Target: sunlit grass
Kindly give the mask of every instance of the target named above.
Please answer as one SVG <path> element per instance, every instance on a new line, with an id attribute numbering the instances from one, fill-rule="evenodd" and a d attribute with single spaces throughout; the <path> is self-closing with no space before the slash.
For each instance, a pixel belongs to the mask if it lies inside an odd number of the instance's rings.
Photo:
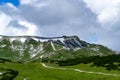
<path id="1" fill-rule="evenodd" d="M 111 76 L 103 75 L 91 74 L 76 72 L 72 70 L 63 70 L 51 69 L 43 67 L 40 63 L 26 63 L 22 64 L 16 63 L 0 63 L 0 68 L 4 68 L 16 70 L 20 73 L 19 74 L 15 79 L 16 80 L 21 80 L 25 79 L 30 80 L 120 80 L 120 77 L 118 76 Z M 89 67 L 86 67 L 89 65 L 84 66 L 86 65 L 78 65 L 71 67 L 74 68 L 79 68 L 89 70 L 85 68 L 90 68 L 92 71 L 93 69 Z M 117 74 L 117 71 L 116 72 Z"/>

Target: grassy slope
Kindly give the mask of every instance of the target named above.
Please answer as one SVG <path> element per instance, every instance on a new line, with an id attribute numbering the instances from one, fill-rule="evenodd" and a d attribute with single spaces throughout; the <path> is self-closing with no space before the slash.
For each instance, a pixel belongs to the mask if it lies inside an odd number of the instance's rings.
<path id="1" fill-rule="evenodd" d="M 11 63 L 5 62 L 7 63 L 0 63 L 0 68 L 6 68 L 16 70 L 20 73 L 19 74 L 15 79 L 16 80 L 23 80 L 25 78 L 28 80 L 120 80 L 120 77 L 114 76 L 109 76 L 101 75 L 93 74 L 81 73 L 69 70 L 61 70 L 53 69 L 45 68 L 39 63 L 26 63 L 22 64 L 16 63 Z M 78 67 L 82 69 L 89 69 L 93 70 L 95 68 L 90 68 L 88 63 L 88 65 L 79 64 L 81 65 L 73 66 L 68 66 L 71 67 L 78 68 Z M 119 71 L 115 71 L 114 73 L 119 73 Z M 108 73 L 110 72 L 108 71 L 107 71 Z M 100 70 L 101 72 L 101 69 Z"/>
<path id="2" fill-rule="evenodd" d="M 120 77 L 100 75 L 94 74 L 90 74 L 77 72 L 69 70 L 60 70 L 44 68 L 40 63 L 26 63 L 22 64 L 16 63 L 11 63 L 8 62 L 4 63 L 0 63 L 0 68 L 11 69 L 15 70 L 19 72 L 19 75 L 14 79 L 17 80 L 21 80 L 25 79 L 30 80 L 120 80 Z M 56 60 L 61 59 L 61 61 L 67 60 L 68 64 L 69 62 L 72 63 L 72 62 L 75 63 L 77 57 L 79 63 L 76 64 L 78 65 L 72 66 L 64 66 L 62 67 L 72 68 L 76 68 L 88 71 L 102 72 L 109 73 L 120 74 L 120 72 L 117 70 L 113 70 L 109 71 L 105 70 L 106 69 L 100 66 L 106 66 L 113 65 L 113 62 L 119 62 L 120 62 L 120 60 L 118 60 L 115 58 L 117 57 L 113 58 L 117 60 L 114 60 L 111 57 L 108 59 L 105 58 L 106 62 L 107 63 L 99 65 L 100 67 L 93 66 L 91 67 L 92 62 L 91 64 L 89 60 L 90 59 L 83 59 L 84 61 L 88 60 L 89 61 L 85 64 L 83 64 L 83 61 L 80 65 L 81 55 L 84 58 L 86 55 L 87 57 L 99 55 L 102 56 L 104 53 L 104 55 L 113 54 L 113 52 L 105 47 L 98 45 L 91 45 L 87 47 L 74 52 L 75 51 L 71 51 L 63 50 L 58 51 L 59 55 L 57 54 L 53 55 L 50 59 L 52 61 L 58 61 Z M 0 43 L 9 45 L 5 47 L 0 49 L 0 53 L 3 53 L 0 56 L 1 58 L 5 59 L 9 59 L 13 61 L 15 61 L 17 60 L 19 55 L 15 54 L 19 52 L 15 51 L 12 51 L 10 47 L 8 46 L 10 45 L 9 41 L 5 41 L 7 40 L 4 41 Z M 44 46 L 45 54 L 48 54 L 53 51 L 54 52 L 50 44 L 44 43 L 43 42 Z M 29 48 L 28 47 L 24 52 L 25 53 L 23 58 L 27 59 L 30 56 L 27 54 L 29 50 Z M 100 60 L 97 58 L 98 61 L 94 60 L 95 65 L 98 65 L 99 63 L 103 63 L 104 60 L 100 58 Z M 38 44 L 33 41 L 26 43 L 26 45 L 35 44 L 37 46 Z M 14 42 L 14 44 L 18 45 L 18 42 Z M 98 46 L 98 50 L 92 50 L 97 48 Z M 58 48 L 62 46 L 54 45 L 57 46 Z M 117 63 L 117 66 L 119 66 L 120 63 Z M 109 63 L 111 59 L 112 61 L 111 63 Z M 119 69 L 120 69 L 119 67 L 116 68 Z M 69 59 L 70 59 L 72 60 L 68 60 Z M 52 66 L 54 66 L 53 64 Z M 6 54 L 3 54 L 4 53 Z M 48 58 L 47 59 L 48 61 Z M 114 66 L 113 67 L 114 69 Z"/>

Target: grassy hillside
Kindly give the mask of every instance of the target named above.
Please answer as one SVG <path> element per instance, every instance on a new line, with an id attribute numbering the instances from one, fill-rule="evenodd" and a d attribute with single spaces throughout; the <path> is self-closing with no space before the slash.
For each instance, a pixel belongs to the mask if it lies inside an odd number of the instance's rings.
<path id="1" fill-rule="evenodd" d="M 63 70 L 53 69 L 43 67 L 40 63 L 26 63 L 22 64 L 18 63 L 11 63 L 7 62 L 5 63 L 0 63 L 0 68 L 3 68 L 10 69 L 18 71 L 18 75 L 15 79 L 14 77 L 14 80 L 120 80 L 120 76 L 112 76 L 108 75 L 96 74 L 82 73 L 71 70 L 69 69 L 72 68 L 77 68 L 90 71 L 97 71 L 109 73 L 119 74 L 120 72 L 116 70 L 108 71 L 104 71 L 104 68 L 101 67 L 101 68 L 92 67 L 92 68 L 88 65 L 90 64 L 83 65 L 85 64 L 81 64 L 74 66 L 70 66 L 66 68 L 68 68 L 67 70 Z M 48 64 L 52 66 L 54 65 L 50 64 Z M 8 80 L 10 80 L 9 78 Z"/>

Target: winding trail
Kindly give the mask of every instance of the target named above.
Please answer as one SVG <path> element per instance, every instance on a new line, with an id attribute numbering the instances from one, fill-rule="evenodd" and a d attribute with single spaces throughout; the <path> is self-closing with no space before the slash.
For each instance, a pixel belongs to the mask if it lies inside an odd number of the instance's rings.
<path id="1" fill-rule="evenodd" d="M 63 70 L 72 70 L 78 72 L 90 74 L 98 74 L 102 75 L 115 76 L 120 76 L 120 75 L 116 74 L 112 74 L 100 72 L 87 71 L 82 70 L 78 69 L 68 68 L 59 68 L 48 66 L 43 63 L 41 63 L 42 66 L 46 68 L 56 69 Z"/>

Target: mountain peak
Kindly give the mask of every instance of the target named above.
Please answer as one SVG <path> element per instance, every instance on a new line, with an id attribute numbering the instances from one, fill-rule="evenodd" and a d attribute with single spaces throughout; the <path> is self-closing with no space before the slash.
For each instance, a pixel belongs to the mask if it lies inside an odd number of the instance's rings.
<path id="1" fill-rule="evenodd" d="M 12 45 L 12 42 L 17 41 L 22 42 L 20 43 L 25 43 L 27 40 L 29 42 L 31 40 L 38 42 L 49 42 L 47 43 L 52 42 L 52 44 L 56 44 L 61 45 L 67 48 L 71 49 L 80 48 L 86 46 L 88 46 L 88 43 L 85 42 L 80 40 L 77 36 L 69 36 L 55 37 L 46 37 L 32 36 L 0 36 L 0 41 L 2 41 L 7 40 L 11 42 Z"/>
<path id="2" fill-rule="evenodd" d="M 70 36 L 52 37 L 48 37 L 30 36 L 0 36 L 0 58 L 4 59 L 8 59 L 14 61 L 30 61 L 37 60 L 50 59 L 59 60 L 68 59 L 81 56 L 85 56 L 98 55 L 100 56 L 105 55 L 109 55 L 114 53 L 113 51 L 105 47 L 100 45 L 92 44 L 86 42 L 79 39 L 79 37 L 75 36 Z"/>

